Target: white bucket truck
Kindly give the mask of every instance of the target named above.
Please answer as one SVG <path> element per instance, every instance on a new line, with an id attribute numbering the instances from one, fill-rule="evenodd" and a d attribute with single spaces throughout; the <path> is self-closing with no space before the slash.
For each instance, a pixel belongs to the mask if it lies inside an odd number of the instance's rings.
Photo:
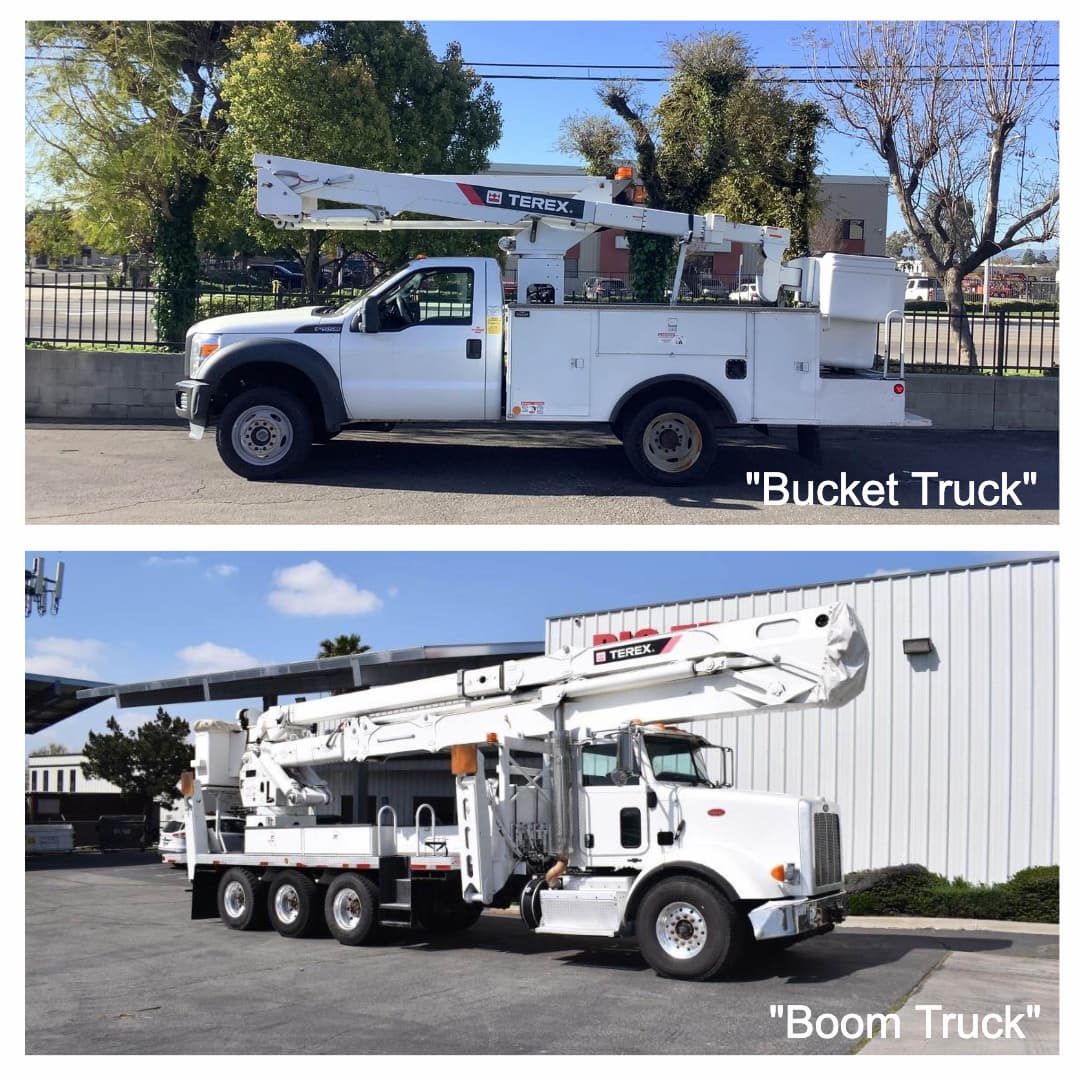
<path id="1" fill-rule="evenodd" d="M 695 722 L 724 715 L 844 704 L 862 690 L 868 661 L 867 643 L 851 608 L 841 604 L 670 632 L 486 667 L 240 714 L 237 722 L 197 721 L 187 855 L 194 918 L 218 916 L 232 929 L 251 930 L 270 924 L 287 937 L 302 937 L 324 924 L 342 945 L 362 945 L 380 925 L 425 927 L 430 932 L 462 930 L 486 908 L 519 904 L 522 921 L 535 933 L 635 938 L 647 962 L 663 976 L 699 980 L 734 968 L 757 942 L 788 942 L 830 930 L 844 915 L 838 808 L 828 799 L 736 789 L 732 753 L 694 733 Z M 333 768 L 397 762 L 396 784 L 407 789 L 399 802 L 417 809 L 402 821 L 392 805 L 322 824 L 343 805 L 323 775 Z M 454 810 L 451 823 L 418 798 L 434 765 L 453 774 Z M 234 806 L 246 816 L 242 850 L 228 850 L 207 827 L 208 818 Z"/>
<path id="2" fill-rule="evenodd" d="M 256 154 L 258 212 L 286 229 L 458 228 L 510 230 L 499 245 L 517 258 L 516 302 L 507 304 L 496 259 L 443 257 L 414 260 L 340 307 L 311 307 L 217 317 L 193 325 L 186 338 L 187 376 L 176 385 L 176 411 L 197 439 L 214 423 L 218 450 L 229 468 L 248 479 L 273 479 L 301 466 L 313 441 L 325 441 L 348 426 L 390 429 L 398 423 L 481 422 L 547 425 L 557 439 L 557 424 L 606 424 L 622 440 L 630 462 L 645 479 L 665 485 L 703 480 L 718 452 L 717 430 L 742 425 L 796 426 L 803 433 L 823 426 L 896 426 L 928 423 L 905 411 L 902 331 L 905 278 L 889 259 L 831 254 L 781 263 L 791 235 L 784 229 L 734 223 L 717 214 L 686 214 L 612 202 L 612 181 L 586 178 L 516 177 L 519 188 L 496 186 L 493 176 L 438 177 L 397 174 Z M 670 237 L 680 250 L 669 304 L 564 304 L 564 254 L 588 235 L 604 227 Z M 677 304 L 686 254 L 728 251 L 736 241 L 758 253 L 762 266 L 752 304 Z M 887 341 L 878 353 L 878 330 L 884 321 Z M 435 220 L 400 219 L 401 214 L 435 215 Z M 348 204 L 348 209 L 322 209 L 323 201 Z"/>

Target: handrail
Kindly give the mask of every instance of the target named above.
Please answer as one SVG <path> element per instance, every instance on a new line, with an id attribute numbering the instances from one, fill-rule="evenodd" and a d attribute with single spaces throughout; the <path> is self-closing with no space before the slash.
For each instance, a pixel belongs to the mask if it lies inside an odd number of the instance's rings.
<path id="1" fill-rule="evenodd" d="M 390 804 L 385 804 L 379 808 L 376 818 L 376 853 L 380 858 L 383 854 L 382 847 L 382 830 L 383 826 L 382 819 L 384 812 L 389 811 L 391 817 L 390 828 L 394 830 L 395 840 L 394 848 L 396 853 L 396 833 L 397 825 L 396 812 Z"/>
<path id="2" fill-rule="evenodd" d="M 421 840 L 421 816 L 423 811 L 427 810 L 430 817 L 430 835 L 433 841 L 435 837 L 436 822 L 434 809 L 430 804 L 424 803 L 417 808 L 414 820 L 416 831 L 416 851 L 417 855 L 423 855 Z"/>
<path id="3" fill-rule="evenodd" d="M 893 309 L 887 313 L 885 318 L 886 334 L 886 342 L 883 372 L 884 377 L 888 377 L 889 362 L 891 357 L 892 324 L 897 318 L 900 324 L 899 347 L 899 378 L 903 381 L 905 373 L 904 342 L 905 326 L 904 311 Z"/>

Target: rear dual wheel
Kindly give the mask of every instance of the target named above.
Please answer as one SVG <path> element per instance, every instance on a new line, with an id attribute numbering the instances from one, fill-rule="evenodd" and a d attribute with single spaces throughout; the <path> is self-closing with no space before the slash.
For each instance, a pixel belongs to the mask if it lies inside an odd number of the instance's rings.
<path id="1" fill-rule="evenodd" d="M 313 880 L 299 871 L 287 870 L 276 876 L 270 885 L 267 905 L 269 918 L 272 925 L 283 937 L 303 937 L 316 933 L 321 927 L 322 909 L 318 899 L 318 888 Z"/>

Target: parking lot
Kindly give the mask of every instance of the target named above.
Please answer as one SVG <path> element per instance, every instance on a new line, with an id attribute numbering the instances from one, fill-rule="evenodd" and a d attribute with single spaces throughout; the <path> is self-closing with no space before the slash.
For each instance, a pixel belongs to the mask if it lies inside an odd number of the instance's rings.
<path id="1" fill-rule="evenodd" d="M 29 422 L 26 435 L 27 523 L 196 524 L 798 524 L 943 523 L 1044 524 L 1058 521 L 1058 442 L 1056 432 L 853 429 L 822 430 L 822 460 L 814 464 L 797 456 L 793 431 L 782 429 L 766 434 L 743 430 L 723 442 L 710 482 L 686 489 L 650 486 L 633 474 L 617 441 L 603 429 L 542 430 L 476 426 L 404 427 L 390 433 L 346 432 L 327 445 L 315 447 L 303 473 L 277 483 L 251 483 L 229 472 L 219 458 L 211 435 L 194 442 L 180 426 L 84 425 Z M 897 507 L 764 504 L 762 486 L 746 480 L 750 471 L 780 471 L 793 480 L 896 480 Z M 1037 473 L 1037 483 L 1020 489 L 1022 509 L 922 508 L 920 485 L 911 474 L 929 470 L 966 484 Z"/>
<path id="2" fill-rule="evenodd" d="M 26 1052 L 31 1054 L 258 1053 L 537 1054 L 662 1053 L 851 1053 L 860 1044 L 843 1038 L 788 1041 L 780 1021 L 770 1018 L 770 1003 L 807 1004 L 816 1012 L 884 1011 L 899 1005 L 952 950 L 983 957 L 1057 957 L 1057 938 L 1008 934 L 841 930 L 763 960 L 747 975 L 701 984 L 667 981 L 655 976 L 629 944 L 530 934 L 516 918 L 489 914 L 463 936 L 439 942 L 409 931 L 393 931 L 373 946 L 349 949 L 326 937 L 296 942 L 269 932 L 244 934 L 229 930 L 216 920 L 190 922 L 186 876 L 147 855 L 76 854 L 27 860 L 26 887 Z"/>

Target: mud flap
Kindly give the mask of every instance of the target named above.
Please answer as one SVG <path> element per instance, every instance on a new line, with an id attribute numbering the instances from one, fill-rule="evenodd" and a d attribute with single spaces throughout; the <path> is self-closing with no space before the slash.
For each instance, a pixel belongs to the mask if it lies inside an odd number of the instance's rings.
<path id="1" fill-rule="evenodd" d="M 196 868 L 191 890 L 191 919 L 197 919 L 218 918 L 217 901 L 217 889 L 219 876 L 215 871 Z"/>

